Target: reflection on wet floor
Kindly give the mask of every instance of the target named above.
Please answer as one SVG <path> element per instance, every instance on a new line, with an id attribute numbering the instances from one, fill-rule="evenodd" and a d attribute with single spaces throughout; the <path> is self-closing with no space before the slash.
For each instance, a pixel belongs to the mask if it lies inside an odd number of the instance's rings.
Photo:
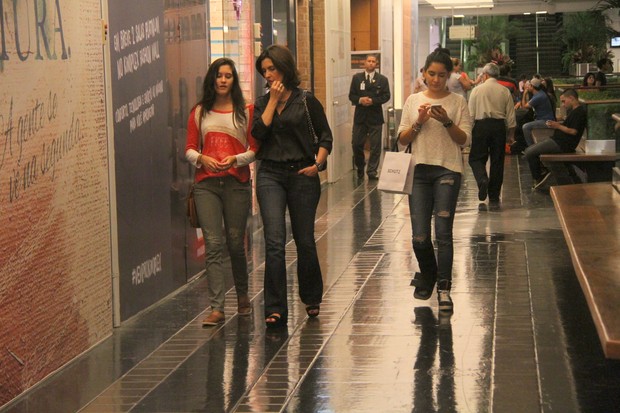
<path id="1" fill-rule="evenodd" d="M 411 247 L 410 222 L 406 198 L 376 191 L 376 181 L 358 183 L 353 174 L 325 188 L 317 215 L 316 237 L 326 286 L 319 319 L 308 319 L 297 295 L 294 242 L 289 243 L 286 250 L 289 267 L 289 325 L 285 329 L 265 331 L 262 307 L 263 250 L 262 233 L 253 234 L 250 291 L 255 309 L 251 317 L 235 316 L 236 302 L 234 290 L 227 292 L 226 324 L 213 328 L 203 328 L 200 323 L 207 307 L 205 279 L 199 279 L 170 298 L 117 329 L 110 338 L 14 403 L 7 412 L 346 412 L 620 412 L 620 362 L 605 361 L 549 195 L 530 191 L 531 180 L 518 157 L 508 157 L 501 207 L 491 208 L 477 201 L 477 189 L 467 167 L 455 222 L 453 291 L 454 315 L 439 314 L 435 295 L 428 301 L 414 300 L 409 282 L 417 266 Z"/>

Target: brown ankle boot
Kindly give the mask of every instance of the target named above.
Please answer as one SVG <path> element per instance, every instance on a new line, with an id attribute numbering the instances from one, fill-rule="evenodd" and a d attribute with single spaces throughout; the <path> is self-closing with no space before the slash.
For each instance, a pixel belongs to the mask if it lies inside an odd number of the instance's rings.
<path id="1" fill-rule="evenodd" d="M 245 316 L 250 315 L 252 312 L 252 308 L 250 300 L 247 294 L 246 295 L 242 295 L 238 296 L 238 315 Z"/>

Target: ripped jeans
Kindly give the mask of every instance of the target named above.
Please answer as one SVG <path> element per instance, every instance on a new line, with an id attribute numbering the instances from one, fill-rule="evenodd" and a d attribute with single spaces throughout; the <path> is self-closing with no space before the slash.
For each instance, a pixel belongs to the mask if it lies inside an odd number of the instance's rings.
<path id="1" fill-rule="evenodd" d="M 451 281 L 452 277 L 453 253 L 453 227 L 455 211 L 462 178 L 461 174 L 436 165 L 417 164 L 415 168 L 413 191 L 409 198 L 409 205 L 412 228 L 412 245 L 422 274 L 436 274 L 439 282 L 446 280 Z M 435 239 L 437 246 L 437 256 L 436 258 L 431 235 L 431 223 L 433 215 L 435 219 Z"/>

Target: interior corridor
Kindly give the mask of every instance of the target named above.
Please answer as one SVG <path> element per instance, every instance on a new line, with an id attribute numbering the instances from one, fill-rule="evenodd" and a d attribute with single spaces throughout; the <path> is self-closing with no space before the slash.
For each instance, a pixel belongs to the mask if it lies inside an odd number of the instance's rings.
<path id="1" fill-rule="evenodd" d="M 250 236 L 250 286 L 254 311 L 250 318 L 237 316 L 234 289 L 227 293 L 226 323 L 219 327 L 203 328 L 200 323 L 208 308 L 204 276 L 116 329 L 112 336 L 7 406 L 3 412 L 150 412 L 598 412 L 620 412 L 620 362 L 605 359 L 590 315 L 574 271 L 550 195 L 531 190 L 531 178 L 524 161 L 515 156 L 507 156 L 501 209 L 491 211 L 477 200 L 477 188 L 467 165 L 455 221 L 453 288 L 454 315 L 438 315 L 436 293 L 427 301 L 414 300 L 409 282 L 418 266 L 411 248 L 411 227 L 406 197 L 378 192 L 375 181 L 357 182 L 354 170 L 339 182 L 325 187 L 317 215 L 316 236 L 325 282 L 324 299 L 318 319 L 309 320 L 296 292 L 295 246 L 292 240 L 287 246 L 290 285 L 288 330 L 266 332 L 262 308 L 262 288 L 264 244 L 260 229 Z"/>

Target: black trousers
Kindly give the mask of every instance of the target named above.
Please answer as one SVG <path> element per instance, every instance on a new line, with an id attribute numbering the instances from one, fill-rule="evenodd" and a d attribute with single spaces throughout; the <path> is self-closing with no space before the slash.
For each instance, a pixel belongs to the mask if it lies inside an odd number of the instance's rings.
<path id="1" fill-rule="evenodd" d="M 475 121 L 472 133 L 472 143 L 469 158 L 469 163 L 479 187 L 481 182 L 488 181 L 488 196 L 491 201 L 499 200 L 503 180 L 506 138 L 506 128 L 504 119 L 494 119 L 489 118 Z M 487 176 L 486 163 L 490 157 L 490 170 Z"/>

